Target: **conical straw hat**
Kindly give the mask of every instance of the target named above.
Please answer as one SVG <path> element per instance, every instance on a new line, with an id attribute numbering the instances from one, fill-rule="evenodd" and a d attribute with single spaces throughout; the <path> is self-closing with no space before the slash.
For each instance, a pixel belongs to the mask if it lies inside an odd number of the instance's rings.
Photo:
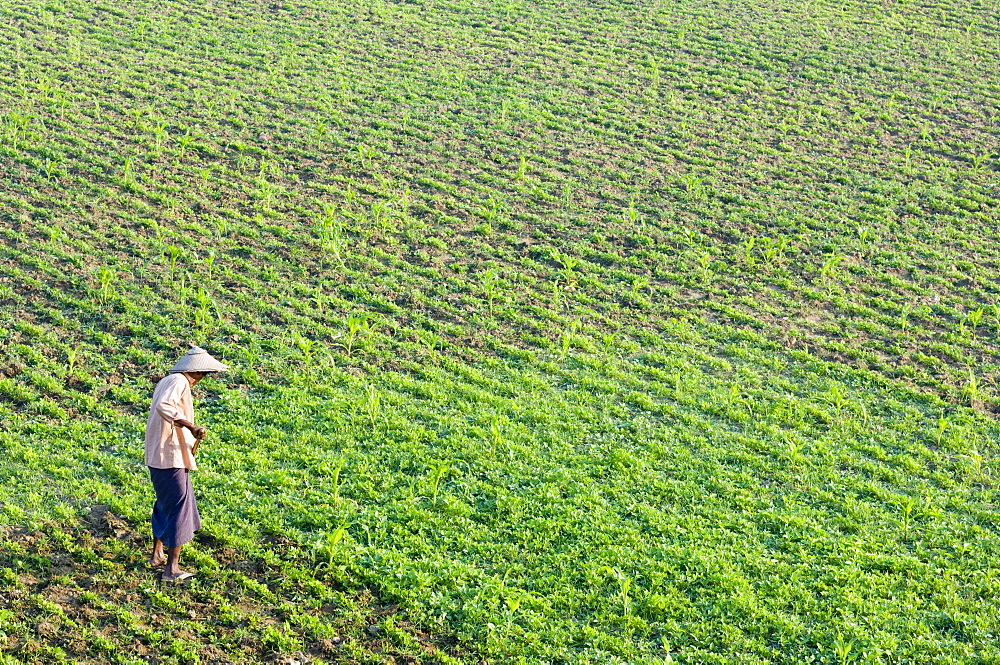
<path id="1" fill-rule="evenodd" d="M 198 346 L 193 346 L 169 371 L 169 373 L 194 372 L 225 372 L 229 370 L 227 366 L 213 358 L 208 352 Z"/>

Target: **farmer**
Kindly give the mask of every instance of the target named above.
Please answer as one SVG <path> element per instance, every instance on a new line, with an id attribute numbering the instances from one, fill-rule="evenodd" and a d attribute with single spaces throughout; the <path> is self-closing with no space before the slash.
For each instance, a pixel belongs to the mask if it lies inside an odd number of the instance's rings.
<path id="1" fill-rule="evenodd" d="M 190 470 L 196 470 L 195 455 L 198 445 L 206 434 L 206 428 L 194 424 L 191 388 L 210 373 L 228 371 L 227 367 L 198 346 L 193 346 L 155 387 L 145 433 L 145 462 L 149 469 L 156 497 L 151 518 L 154 543 L 149 562 L 152 566 L 166 565 L 160 580 L 180 582 L 192 577 L 193 573 L 182 571 L 179 566 L 180 547 L 191 540 L 201 525 L 190 478 Z"/>

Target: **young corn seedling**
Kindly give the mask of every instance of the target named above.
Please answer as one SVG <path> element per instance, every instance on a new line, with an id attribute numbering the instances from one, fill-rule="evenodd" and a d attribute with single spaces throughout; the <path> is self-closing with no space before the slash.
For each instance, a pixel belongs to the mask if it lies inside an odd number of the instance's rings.
<path id="1" fill-rule="evenodd" d="M 329 297 L 324 289 L 329 288 L 329 282 L 323 281 L 313 290 L 312 299 L 317 312 L 321 314 L 325 311 L 325 307 L 329 299 Z"/>
<path id="2" fill-rule="evenodd" d="M 295 344 L 302 354 L 306 365 L 308 366 L 312 364 L 313 350 L 315 345 L 315 341 L 305 337 L 297 331 L 294 332 L 293 339 Z"/>
<path id="3" fill-rule="evenodd" d="M 682 186 L 686 199 L 695 201 L 707 199 L 707 189 L 702 179 L 692 174 L 683 174 L 681 177 Z"/>
<path id="4" fill-rule="evenodd" d="M 335 260 L 342 265 L 344 264 L 343 254 L 347 246 L 347 239 L 341 233 L 341 227 L 338 225 L 331 234 L 327 243 L 327 248 L 333 255 Z"/>
<path id="5" fill-rule="evenodd" d="M 644 288 L 648 290 L 651 296 L 652 295 L 652 291 L 649 278 L 644 276 L 637 276 L 632 279 L 630 295 L 634 298 L 638 298 L 640 290 Z"/>
<path id="6" fill-rule="evenodd" d="M 237 169 L 242 173 L 245 173 L 251 170 L 255 164 L 255 159 L 250 155 L 246 154 L 246 150 L 248 149 L 248 145 L 240 140 L 231 145 L 237 150 L 236 165 Z"/>
<path id="7" fill-rule="evenodd" d="M 557 275 L 552 284 L 552 302 L 553 308 L 557 311 L 561 311 L 563 304 L 563 298 L 565 289 L 565 285 L 561 282 L 562 278 L 562 275 Z"/>
<path id="8" fill-rule="evenodd" d="M 125 159 L 123 163 L 122 176 L 122 181 L 127 184 L 134 184 L 136 180 L 135 166 L 135 162 L 134 158 L 130 156 Z"/>
<path id="9" fill-rule="evenodd" d="M 977 309 L 967 312 L 960 323 L 960 334 L 964 335 L 965 329 L 965 324 L 968 323 L 973 337 L 975 337 L 977 327 L 980 325 L 985 314 L 985 310 L 982 306 Z"/>
<path id="10" fill-rule="evenodd" d="M 633 582 L 630 578 L 617 568 L 606 566 L 602 566 L 600 570 L 615 579 L 618 584 L 619 597 L 623 606 L 622 614 L 624 618 L 631 613 L 631 601 L 630 594 Z"/>
<path id="11" fill-rule="evenodd" d="M 342 233 L 343 229 L 342 224 L 334 217 L 336 208 L 334 205 L 324 204 L 324 213 L 319 218 L 316 225 L 316 231 L 317 237 L 323 247 L 332 253 L 338 263 L 343 263 L 342 253 L 346 246 L 346 240 Z"/>
<path id="12" fill-rule="evenodd" d="M 838 632 L 834 642 L 834 651 L 838 659 L 839 665 L 853 665 L 857 658 L 855 651 L 855 641 L 845 639 L 842 634 Z"/>
<path id="13" fill-rule="evenodd" d="M 371 217 L 376 226 L 382 227 L 384 230 L 388 230 L 390 225 L 388 223 L 388 207 L 385 201 L 376 201 L 371 204 Z"/>
<path id="14" fill-rule="evenodd" d="M 343 484 L 340 479 L 343 471 L 347 463 L 347 459 L 343 457 L 339 457 L 336 465 L 331 472 L 328 465 L 324 462 L 320 467 L 320 471 L 331 474 L 331 481 L 330 483 L 333 488 L 333 499 L 338 502 L 341 488 Z"/>
<path id="15" fill-rule="evenodd" d="M 358 144 L 355 148 L 360 163 L 366 168 L 370 170 L 372 166 L 373 161 L 376 157 L 377 153 L 374 147 L 363 144 Z"/>
<path id="16" fill-rule="evenodd" d="M 559 263 L 562 267 L 559 272 L 559 276 L 567 286 L 572 286 L 577 283 L 578 277 L 575 269 L 580 263 L 579 259 L 574 258 L 557 251 L 552 251 L 552 258 Z"/>
<path id="17" fill-rule="evenodd" d="M 501 203 L 495 199 L 491 198 L 487 200 L 486 205 L 483 209 L 482 214 L 483 218 L 490 224 L 493 224 L 497 218 Z"/>
<path id="18" fill-rule="evenodd" d="M 507 606 L 507 618 L 505 630 L 505 634 L 509 634 L 511 631 L 514 618 L 519 609 L 523 603 L 523 597 L 517 596 L 512 593 L 504 593 L 504 599 Z"/>
<path id="19" fill-rule="evenodd" d="M 47 181 L 53 183 L 57 181 L 60 170 L 57 164 L 47 157 L 43 163 L 43 172 Z"/>
<path id="20" fill-rule="evenodd" d="M 512 104 L 509 98 L 505 98 L 501 100 L 499 116 L 501 123 L 505 123 L 507 121 Z"/>
<path id="21" fill-rule="evenodd" d="M 371 332 L 371 326 L 367 316 L 363 314 L 350 314 L 347 319 L 348 336 L 344 347 L 349 357 L 352 355 L 354 347 L 359 335 L 363 334 L 367 334 Z"/>
<path id="22" fill-rule="evenodd" d="M 660 635 L 660 642 L 663 652 L 663 665 L 672 665 L 676 662 L 671 654 L 672 648 L 666 635 Z"/>
<path id="23" fill-rule="evenodd" d="M 189 295 L 191 290 L 188 284 L 188 274 L 182 274 L 179 279 L 175 282 L 177 294 L 177 300 L 178 306 L 182 309 L 186 308 Z"/>
<path id="24" fill-rule="evenodd" d="M 602 345 L 603 351 L 605 355 L 610 355 L 615 346 L 617 339 L 617 334 L 602 334 Z"/>
<path id="25" fill-rule="evenodd" d="M 801 441 L 796 441 L 789 438 L 785 438 L 786 450 L 783 452 L 785 457 L 794 464 L 800 464 L 803 460 L 802 452 L 805 447 L 805 443 Z"/>
<path id="26" fill-rule="evenodd" d="M 571 347 L 576 338 L 576 334 L 579 327 L 579 321 L 573 320 L 562 332 L 560 336 L 561 357 L 565 359 Z"/>
<path id="27" fill-rule="evenodd" d="M 490 428 L 489 430 L 491 443 L 496 447 L 503 445 L 503 439 L 501 425 L 498 417 L 493 416 L 490 421 Z"/>
<path id="28" fill-rule="evenodd" d="M 270 206 L 279 189 L 277 185 L 268 180 L 268 173 L 280 178 L 281 172 L 280 168 L 273 161 L 261 160 L 259 168 L 258 174 L 254 181 L 257 186 L 256 194 L 260 199 L 262 204 L 266 207 Z"/>
<path id="29" fill-rule="evenodd" d="M 769 268 L 773 267 L 781 257 L 787 242 L 783 239 L 777 242 L 770 238 L 763 238 L 761 241 L 761 246 L 760 250 L 762 259 Z"/>
<path id="30" fill-rule="evenodd" d="M 527 160 L 524 155 L 519 155 L 519 164 L 516 172 L 513 179 L 517 181 L 523 180 L 525 178 L 528 168 L 528 164 Z"/>
<path id="31" fill-rule="evenodd" d="M 76 367 L 82 356 L 83 345 L 81 344 L 67 350 L 66 373 L 66 380 L 69 381 L 72 377 Z"/>
<path id="32" fill-rule="evenodd" d="M 313 542 L 312 549 L 313 560 L 317 570 L 321 567 L 333 567 L 336 556 L 340 550 L 340 544 L 346 535 L 350 524 L 344 523 L 331 532 L 322 532 L 317 540 Z M 326 559 L 320 562 L 319 558 Z"/>
<path id="33" fill-rule="evenodd" d="M 184 158 L 188 149 L 194 144 L 196 140 L 202 136 L 202 133 L 197 131 L 192 132 L 189 128 L 185 133 L 177 138 L 178 150 L 178 156 L 182 159 Z"/>
<path id="34" fill-rule="evenodd" d="M 751 237 L 744 241 L 743 246 L 743 261 L 749 266 L 754 266 L 756 263 L 756 259 L 753 255 L 753 251 L 756 244 L 756 238 Z"/>
<path id="35" fill-rule="evenodd" d="M 899 317 L 898 324 L 902 332 L 906 332 L 909 325 L 909 317 L 914 308 L 913 303 L 909 303 L 901 310 Z"/>
<path id="36" fill-rule="evenodd" d="M 117 278 L 117 274 L 115 270 L 106 266 L 103 266 L 97 269 L 96 274 L 99 285 L 99 295 L 101 302 L 106 302 L 110 297 L 112 287 Z"/>
<path id="37" fill-rule="evenodd" d="M 339 225 L 334 216 L 334 206 L 324 206 L 324 213 L 318 217 L 315 227 L 317 239 L 321 242 L 322 245 L 326 246 L 335 233 L 339 231 Z"/>
<path id="38" fill-rule="evenodd" d="M 838 255 L 831 255 L 826 258 L 819 271 L 819 274 L 824 283 L 828 283 L 837 275 L 840 265 L 844 262 L 846 257 Z"/>
<path id="39" fill-rule="evenodd" d="M 172 280 L 174 277 L 177 263 L 183 252 L 180 247 L 170 245 L 164 250 L 164 254 L 167 258 L 169 263 L 169 273 Z"/>
<path id="40" fill-rule="evenodd" d="M 228 234 L 230 230 L 230 226 L 228 221 L 220 218 L 215 220 L 214 226 L 216 234 L 216 238 L 220 239 L 224 237 Z"/>
<path id="41" fill-rule="evenodd" d="M 900 525 L 903 532 L 904 537 L 908 537 L 908 533 L 917 501 L 915 497 L 909 497 L 901 504 L 900 508 L 902 512 L 902 517 L 900 521 Z"/>
<path id="42" fill-rule="evenodd" d="M 417 341 L 426 349 L 428 353 L 434 353 L 435 350 L 443 347 L 443 343 L 444 341 L 442 337 L 428 331 L 418 331 L 416 334 Z"/>
<path id="43" fill-rule="evenodd" d="M 129 109 L 125 114 L 132 118 L 134 127 L 138 129 L 141 125 L 141 120 L 144 113 L 143 109 Z"/>
<path id="44" fill-rule="evenodd" d="M 371 424 L 372 428 L 376 428 L 381 411 L 381 396 L 376 388 L 369 384 L 366 388 L 364 407 L 365 413 L 368 417 Z"/>
<path id="45" fill-rule="evenodd" d="M 321 121 L 318 121 L 315 126 L 314 130 L 314 134 L 316 141 L 317 147 L 321 147 L 324 140 L 328 132 L 328 127 L 326 123 Z"/>
<path id="46" fill-rule="evenodd" d="M 698 259 L 698 264 L 701 270 L 702 282 L 708 284 L 711 272 L 711 267 L 712 255 L 708 253 L 702 253 Z"/>
<path id="47" fill-rule="evenodd" d="M 215 262 L 217 258 L 217 252 L 213 249 L 209 249 L 203 263 L 206 269 L 209 278 L 211 278 L 213 271 Z"/>
<path id="48" fill-rule="evenodd" d="M 985 170 L 984 163 L 994 155 L 987 153 L 983 153 L 981 154 L 975 154 L 971 155 L 971 160 L 974 170 L 979 171 Z"/>
<path id="49" fill-rule="evenodd" d="M 487 301 L 489 313 L 492 315 L 494 310 L 494 301 L 497 294 L 498 281 L 499 279 L 497 274 L 494 270 L 490 269 L 481 274 L 480 281 L 483 288 Z"/>
<path id="50" fill-rule="evenodd" d="M 442 480 L 453 472 L 454 468 L 452 462 L 446 461 L 437 461 L 431 463 L 429 467 L 429 477 L 431 485 L 431 503 L 436 504 Z"/>
<path id="51" fill-rule="evenodd" d="M 983 456 L 975 447 L 967 452 L 964 456 L 969 461 L 972 479 L 977 482 L 981 483 L 985 482 L 985 478 L 983 466 Z"/>
<path id="52" fill-rule="evenodd" d="M 937 446 L 940 447 L 945 433 L 948 429 L 950 424 L 950 419 L 943 415 L 937 418 L 933 432 L 933 433 Z"/>
<path id="53" fill-rule="evenodd" d="M 344 198 L 345 207 L 350 208 L 354 201 L 357 199 L 358 195 L 357 191 L 353 187 L 349 186 L 345 189 L 343 194 Z"/>
<path id="54" fill-rule="evenodd" d="M 961 399 L 973 408 L 978 408 L 982 406 L 984 394 L 983 388 L 979 379 L 975 375 L 971 369 L 968 370 L 968 379 L 961 389 L 960 394 Z"/>
<path id="55" fill-rule="evenodd" d="M 841 424 L 843 414 L 845 410 L 851 403 L 848 395 L 840 384 L 832 383 L 826 393 L 822 395 L 822 399 L 828 404 L 833 407 L 837 422 Z"/>
<path id="56" fill-rule="evenodd" d="M 862 247 L 869 247 L 877 241 L 877 236 L 872 228 L 859 225 L 856 225 L 855 229 L 858 237 L 859 242 Z"/>
<path id="57" fill-rule="evenodd" d="M 70 102 L 65 91 L 60 91 L 56 93 L 56 106 L 60 120 L 65 118 L 65 112 L 70 103 Z"/>
<path id="58" fill-rule="evenodd" d="M 638 227 L 639 217 L 639 213 L 635 206 L 635 196 L 633 195 L 630 200 L 629 205 L 624 211 L 623 216 L 631 229 Z"/>
<path id="59" fill-rule="evenodd" d="M 194 321 L 197 328 L 203 328 L 207 326 L 211 319 L 210 310 L 214 303 L 203 287 L 199 287 L 195 295 Z"/>
<path id="60" fill-rule="evenodd" d="M 655 88 L 659 82 L 660 68 L 662 61 L 653 56 L 648 55 L 643 65 L 650 73 L 650 77 L 649 88 Z"/>
<path id="61" fill-rule="evenodd" d="M 398 208 L 401 215 L 405 217 L 408 214 L 411 203 L 412 197 L 411 191 L 409 187 L 404 187 L 403 191 L 396 196 L 394 203 Z"/>
<path id="62" fill-rule="evenodd" d="M 167 124 L 165 120 L 161 119 L 156 119 L 152 128 L 155 152 L 158 156 L 162 150 L 165 137 L 167 136 Z"/>
<path id="63" fill-rule="evenodd" d="M 12 113 L 8 115 L 8 124 L 11 147 L 17 151 L 19 138 L 27 138 L 28 132 L 28 128 L 31 122 L 36 116 L 25 114 L 20 114 Z"/>

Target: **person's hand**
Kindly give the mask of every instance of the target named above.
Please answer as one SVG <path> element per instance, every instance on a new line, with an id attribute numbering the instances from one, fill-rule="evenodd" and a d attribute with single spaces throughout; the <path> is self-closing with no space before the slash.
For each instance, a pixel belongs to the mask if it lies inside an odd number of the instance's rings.
<path id="1" fill-rule="evenodd" d="M 196 441 L 200 442 L 204 439 L 207 434 L 207 429 L 202 426 L 193 426 L 189 428 L 191 432 L 194 436 Z"/>

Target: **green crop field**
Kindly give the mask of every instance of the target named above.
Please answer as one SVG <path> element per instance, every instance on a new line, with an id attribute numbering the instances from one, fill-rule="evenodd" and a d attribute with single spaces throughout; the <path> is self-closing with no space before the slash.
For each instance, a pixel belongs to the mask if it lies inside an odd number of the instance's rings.
<path id="1" fill-rule="evenodd" d="M 1000 426 L 1000 8 L 983 0 L 365 0 L 10 0 L 0 4 L 0 663 L 834 663 L 1000 663 Z M 206 348 L 235 370 L 195 388 L 197 419 L 210 429 L 193 479 L 205 527 L 182 554 L 194 580 L 163 585 L 145 564 L 153 496 L 141 451 L 152 386 L 192 342 Z"/>

